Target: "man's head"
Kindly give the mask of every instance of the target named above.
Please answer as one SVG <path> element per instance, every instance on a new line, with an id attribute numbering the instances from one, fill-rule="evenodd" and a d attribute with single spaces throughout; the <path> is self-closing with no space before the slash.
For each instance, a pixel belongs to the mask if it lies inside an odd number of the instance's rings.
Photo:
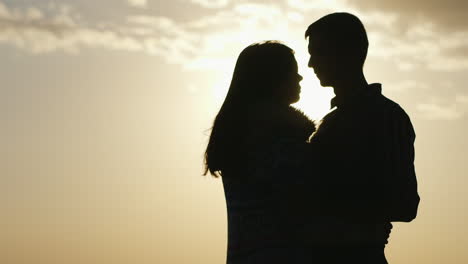
<path id="1" fill-rule="evenodd" d="M 309 39 L 309 43 L 308 47 L 310 58 L 308 66 L 312 68 L 320 80 L 322 86 L 334 86 L 343 79 L 348 79 L 349 75 L 362 70 L 367 55 L 368 41 L 366 31 L 361 21 L 354 15 L 347 13 L 332 13 L 321 18 L 309 26 L 305 33 L 305 37 Z"/>

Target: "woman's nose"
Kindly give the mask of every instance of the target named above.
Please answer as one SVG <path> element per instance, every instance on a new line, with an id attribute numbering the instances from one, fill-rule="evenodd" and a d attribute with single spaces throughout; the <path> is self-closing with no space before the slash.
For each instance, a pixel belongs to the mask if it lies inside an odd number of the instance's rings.
<path id="1" fill-rule="evenodd" d="M 303 80 L 303 75 L 302 77 L 299 73 L 298 76 L 298 80 L 301 81 Z"/>

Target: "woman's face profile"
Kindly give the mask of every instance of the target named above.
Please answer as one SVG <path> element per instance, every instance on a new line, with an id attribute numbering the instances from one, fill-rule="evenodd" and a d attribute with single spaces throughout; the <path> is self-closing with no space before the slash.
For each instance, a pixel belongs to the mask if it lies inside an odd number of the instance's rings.
<path id="1" fill-rule="evenodd" d="M 292 61 L 291 65 L 288 69 L 284 74 L 284 78 L 279 87 L 278 86 L 279 90 L 277 96 L 289 105 L 297 102 L 300 98 L 301 87 L 300 84 L 303 78 L 298 72 L 298 68 L 297 61 L 292 54 Z"/>

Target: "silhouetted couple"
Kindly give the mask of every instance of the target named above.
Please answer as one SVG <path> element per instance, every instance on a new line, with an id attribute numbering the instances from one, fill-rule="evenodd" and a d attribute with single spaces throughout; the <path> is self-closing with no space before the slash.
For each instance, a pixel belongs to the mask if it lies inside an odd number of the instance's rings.
<path id="1" fill-rule="evenodd" d="M 362 72 L 368 46 L 366 31 L 358 18 L 348 13 L 333 13 L 322 18 L 310 25 L 305 34 L 309 42 L 309 63 L 323 86 L 333 87 L 335 95 L 331 102 L 332 111 L 325 116 L 318 127 L 301 112 L 289 105 L 299 100 L 301 79 L 293 50 L 277 42 L 269 41 L 248 46 L 239 55 L 227 96 L 215 119 L 205 156 L 206 172 L 222 177 L 228 212 L 228 242 L 227 263 L 370 263 L 374 264 L 387 263 L 384 252 L 393 222 L 408 222 L 415 218 L 419 201 L 414 165 L 414 145 L 415 135 L 409 118 L 401 106 L 381 95 L 381 84 L 368 84 Z"/>

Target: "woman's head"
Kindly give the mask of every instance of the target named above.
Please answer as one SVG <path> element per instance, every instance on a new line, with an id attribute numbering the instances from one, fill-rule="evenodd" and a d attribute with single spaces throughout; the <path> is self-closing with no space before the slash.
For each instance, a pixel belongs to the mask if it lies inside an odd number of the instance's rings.
<path id="1" fill-rule="evenodd" d="M 265 41 L 267 42 L 255 43 L 245 48 L 239 55 L 234 71 L 231 83 L 225 103 L 229 103 L 231 99 L 237 104 L 241 103 L 247 105 L 262 103 L 277 103 L 287 105 L 297 102 L 299 100 L 300 88 L 299 82 L 303 79 L 298 73 L 298 67 L 294 55 L 294 51 L 285 45 L 275 41 Z"/>
<path id="2" fill-rule="evenodd" d="M 285 107 L 299 100 L 300 88 L 299 82 L 303 79 L 298 73 L 298 69 L 293 50 L 285 45 L 275 41 L 268 41 L 250 45 L 241 52 L 236 63 L 231 83 L 225 100 L 214 122 L 205 155 L 205 164 L 206 168 L 205 175 L 208 171 L 213 175 L 234 164 L 242 164 L 243 157 L 242 144 L 243 133 L 250 111 L 255 111 L 255 106 L 268 104 L 272 107 Z"/>

